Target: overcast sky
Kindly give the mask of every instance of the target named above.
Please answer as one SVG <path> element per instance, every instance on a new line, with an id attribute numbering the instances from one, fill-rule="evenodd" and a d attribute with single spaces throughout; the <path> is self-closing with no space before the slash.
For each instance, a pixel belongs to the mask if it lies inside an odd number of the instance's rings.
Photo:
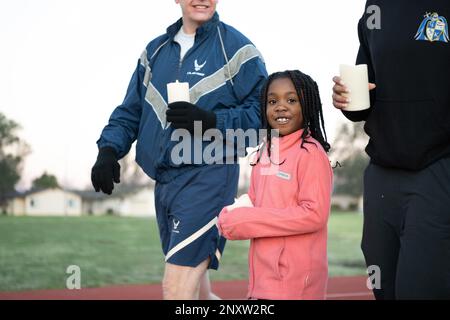
<path id="1" fill-rule="evenodd" d="M 122 102 L 129 81 L 138 59 L 148 42 L 165 31 L 166 27 L 180 17 L 181 11 L 173 0 L 0 0 L 0 111 L 23 126 L 20 136 L 31 145 L 32 153 L 26 160 L 23 178 L 19 186 L 22 189 L 29 187 L 32 179 L 46 171 L 56 175 L 60 182 L 69 187 L 84 188 L 90 184 L 90 170 L 96 158 L 97 150 L 96 142 L 113 109 Z M 326 128 L 330 142 L 334 138 L 337 125 L 346 119 L 331 104 L 332 76 L 338 73 L 340 63 L 354 64 L 358 47 L 357 23 L 364 10 L 365 0 L 317 0 L 313 1 L 291 0 L 220 0 L 218 10 L 221 20 L 235 27 L 251 39 L 264 56 L 269 73 L 289 69 L 299 69 L 313 77 L 319 83 L 325 116 Z"/>

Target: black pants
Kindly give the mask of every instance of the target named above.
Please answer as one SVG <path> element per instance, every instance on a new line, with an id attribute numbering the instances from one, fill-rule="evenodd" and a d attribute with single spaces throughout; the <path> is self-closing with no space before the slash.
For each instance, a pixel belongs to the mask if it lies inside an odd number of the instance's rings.
<path id="1" fill-rule="evenodd" d="M 443 159 L 422 170 L 415 172 L 384 168 L 370 163 L 365 171 L 364 180 L 364 219 L 363 236 L 361 245 L 365 258 L 367 266 L 376 266 L 380 267 L 381 283 L 381 289 L 373 289 L 376 299 L 450 299 L 450 159 Z"/>

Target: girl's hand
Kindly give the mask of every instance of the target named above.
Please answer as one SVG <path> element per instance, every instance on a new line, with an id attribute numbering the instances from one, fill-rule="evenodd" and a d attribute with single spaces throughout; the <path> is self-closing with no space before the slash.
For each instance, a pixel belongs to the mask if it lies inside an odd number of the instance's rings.
<path id="1" fill-rule="evenodd" d="M 230 211 L 237 208 L 244 207 L 253 207 L 252 201 L 248 195 L 249 194 L 244 194 L 239 197 L 240 198 L 235 199 L 235 201 L 233 204 L 226 207 L 227 210 Z"/>
<path id="2" fill-rule="evenodd" d="M 344 94 L 346 93 L 350 93 L 350 92 L 343 82 L 341 78 L 337 76 L 333 77 L 333 79 L 334 84 L 333 88 L 333 96 L 332 94 L 333 103 L 334 107 L 338 109 L 343 109 L 347 107 L 349 102 L 350 102 L 349 98 L 345 97 Z M 376 85 L 372 83 L 369 83 L 369 90 L 372 90 L 376 88 Z"/>
<path id="3" fill-rule="evenodd" d="M 216 223 L 216 226 L 218 230 L 219 236 L 223 236 L 226 238 L 223 231 L 223 224 L 224 214 L 225 216 L 228 212 L 228 211 L 227 207 L 224 207 L 221 211 L 218 216 L 218 219 Z"/>

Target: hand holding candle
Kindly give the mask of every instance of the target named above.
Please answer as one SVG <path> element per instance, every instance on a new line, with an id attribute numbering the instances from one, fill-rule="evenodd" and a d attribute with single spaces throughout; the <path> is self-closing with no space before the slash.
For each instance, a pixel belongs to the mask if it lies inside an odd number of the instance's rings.
<path id="1" fill-rule="evenodd" d="M 168 102 L 169 104 L 175 102 L 181 101 L 190 102 L 189 87 L 189 83 L 185 82 L 178 82 L 178 79 L 176 82 L 170 83 L 167 84 Z"/>
<path id="2" fill-rule="evenodd" d="M 177 81 L 175 82 L 167 84 L 168 107 L 166 111 L 166 119 L 174 129 L 186 129 L 191 133 L 195 133 L 195 122 L 199 123 L 199 129 L 202 134 L 209 129 L 216 127 L 216 116 L 214 112 L 209 110 L 206 110 L 194 104 L 190 103 L 190 99 L 189 82 L 181 83 Z"/>
<path id="3" fill-rule="evenodd" d="M 235 201 L 233 204 L 226 207 L 228 211 L 230 211 L 237 208 L 246 207 L 253 207 L 253 204 L 248 194 L 245 194 L 239 197 L 240 198 L 235 199 Z"/>
<path id="4" fill-rule="evenodd" d="M 367 65 L 363 64 L 355 66 L 343 65 L 340 66 L 340 75 L 342 80 L 345 84 L 349 90 L 349 93 L 342 94 L 350 100 L 348 103 L 347 107 L 344 108 L 345 111 L 357 111 L 364 110 L 370 108 L 370 102 L 369 87 Z"/>

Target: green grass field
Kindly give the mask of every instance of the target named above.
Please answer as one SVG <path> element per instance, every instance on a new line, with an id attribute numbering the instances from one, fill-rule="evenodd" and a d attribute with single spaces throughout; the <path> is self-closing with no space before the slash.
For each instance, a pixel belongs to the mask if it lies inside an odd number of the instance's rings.
<path id="1" fill-rule="evenodd" d="M 36 217 L 12 217 L 0 216 L 0 291 L 10 291 L 34 289 L 65 288 L 67 276 L 66 271 L 68 266 L 77 264 L 81 269 L 81 287 L 96 287 L 117 284 L 139 284 L 160 282 L 163 274 L 164 261 L 160 246 L 156 220 L 147 218 L 91 217 L 72 218 Z M 362 215 L 354 213 L 333 213 L 329 223 L 329 252 L 330 276 L 365 274 L 365 269 L 360 244 L 362 225 Z M 210 271 L 211 280 L 247 279 L 247 259 L 248 241 L 228 241 L 219 272 Z"/>

